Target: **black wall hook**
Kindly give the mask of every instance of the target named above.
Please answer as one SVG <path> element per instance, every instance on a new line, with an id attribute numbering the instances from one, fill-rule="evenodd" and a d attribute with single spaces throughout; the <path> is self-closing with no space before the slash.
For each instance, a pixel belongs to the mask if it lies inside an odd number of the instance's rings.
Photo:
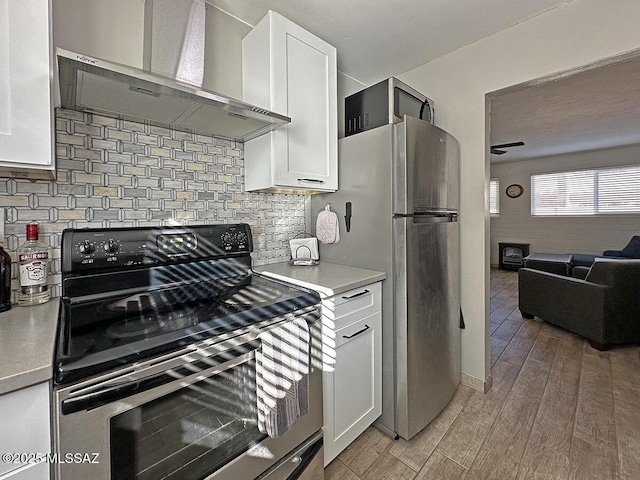
<path id="1" fill-rule="evenodd" d="M 346 231 L 350 232 L 351 223 L 352 209 L 352 203 L 350 202 L 346 202 L 346 213 L 344 219 L 345 217 Z"/>

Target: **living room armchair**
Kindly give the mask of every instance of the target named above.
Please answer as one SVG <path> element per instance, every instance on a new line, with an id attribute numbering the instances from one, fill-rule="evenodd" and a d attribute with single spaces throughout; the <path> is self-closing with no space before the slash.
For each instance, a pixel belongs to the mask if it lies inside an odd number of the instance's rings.
<path id="1" fill-rule="evenodd" d="M 640 342 L 640 260 L 632 260 L 602 259 L 598 258 L 589 269 L 585 279 L 580 279 L 527 268 L 519 269 L 519 308 L 524 318 L 532 318 L 536 316 L 549 323 L 561 327 L 586 338 L 595 349 L 605 350 L 614 344 Z"/>

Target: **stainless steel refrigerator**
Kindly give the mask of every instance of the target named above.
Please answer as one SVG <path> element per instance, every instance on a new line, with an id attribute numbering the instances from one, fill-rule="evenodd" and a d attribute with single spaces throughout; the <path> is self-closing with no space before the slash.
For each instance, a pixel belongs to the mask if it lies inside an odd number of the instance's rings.
<path id="1" fill-rule="evenodd" d="M 413 117 L 405 116 L 402 122 L 383 126 L 339 140 L 339 190 L 335 193 L 311 196 L 312 219 L 329 203 L 340 218 L 340 243 L 320 246 L 320 260 L 387 272 L 383 287 L 383 410 L 375 425 L 390 435 L 410 439 L 432 421 L 451 399 L 460 381 L 460 323 L 458 206 L 459 202 L 459 148 L 456 139 L 443 130 Z M 351 202 L 350 228 L 346 229 L 347 202 Z"/>

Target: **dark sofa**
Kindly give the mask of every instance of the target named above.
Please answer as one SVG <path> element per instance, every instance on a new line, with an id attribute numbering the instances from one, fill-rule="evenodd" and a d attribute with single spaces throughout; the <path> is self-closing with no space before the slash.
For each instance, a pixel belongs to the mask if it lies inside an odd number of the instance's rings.
<path id="1" fill-rule="evenodd" d="M 588 339 L 592 346 L 600 350 L 608 349 L 613 344 L 640 342 L 640 260 L 598 258 L 589 269 L 585 279 L 581 279 L 525 268 L 519 269 L 519 308 L 524 318 L 536 316 L 549 323 L 566 329 Z"/>
<path id="2" fill-rule="evenodd" d="M 627 245 L 621 250 L 607 250 L 603 252 L 602 256 L 598 256 L 585 254 L 572 254 L 573 258 L 572 265 L 574 272 L 573 276 L 580 278 L 584 278 L 588 270 L 597 258 L 612 258 L 635 259 L 640 259 L 640 236 L 633 236 Z"/>

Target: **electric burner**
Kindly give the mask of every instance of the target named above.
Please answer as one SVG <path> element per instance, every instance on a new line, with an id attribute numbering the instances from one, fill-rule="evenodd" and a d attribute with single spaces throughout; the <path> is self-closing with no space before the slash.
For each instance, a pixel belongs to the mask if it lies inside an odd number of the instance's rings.
<path id="1" fill-rule="evenodd" d="M 105 334 L 110 337 L 117 338 L 127 338 L 152 335 L 163 329 L 166 323 L 159 321 L 155 321 L 151 318 L 145 318 L 147 319 L 133 320 L 125 320 L 108 326 L 105 330 Z"/>

